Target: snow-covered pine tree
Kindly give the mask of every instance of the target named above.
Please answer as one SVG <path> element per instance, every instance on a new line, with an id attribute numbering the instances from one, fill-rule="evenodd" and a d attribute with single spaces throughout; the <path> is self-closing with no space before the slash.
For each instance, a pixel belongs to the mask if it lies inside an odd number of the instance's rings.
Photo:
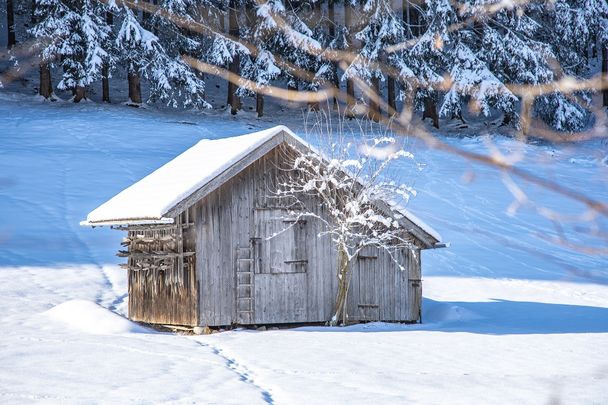
<path id="1" fill-rule="evenodd" d="M 598 41 L 598 34 L 602 36 L 608 17 L 608 4 L 603 0 L 556 0 L 552 8 L 545 11 L 544 20 L 548 23 L 543 25 L 540 31 L 545 41 L 549 44 L 559 64 L 559 69 L 554 69 L 556 79 L 561 79 L 565 74 L 579 80 L 590 75 L 591 58 Z M 591 114 L 586 108 L 591 101 L 591 92 L 580 92 L 568 94 L 560 93 L 557 88 L 554 93 L 541 96 L 536 101 L 535 105 L 537 114 L 546 122 L 554 128 L 563 131 L 578 131 L 584 129 L 588 122 Z"/>
<path id="2" fill-rule="evenodd" d="M 362 45 L 357 56 L 345 71 L 344 75 L 346 79 L 356 77 L 370 85 L 377 96 L 382 99 L 382 94 L 380 90 L 380 81 L 384 81 L 384 77 L 382 64 L 389 61 L 385 50 L 387 46 L 402 42 L 405 37 L 405 31 L 402 20 L 395 13 L 391 5 L 391 0 L 366 0 L 363 5 L 362 10 L 366 23 L 359 31 L 355 33 L 355 37 Z M 378 101 L 371 97 L 369 101 L 368 116 L 378 122 L 380 114 Z"/>
<path id="3" fill-rule="evenodd" d="M 74 101 L 77 102 L 86 97 L 86 87 L 101 77 L 103 65 L 113 66 L 114 58 L 110 50 L 110 34 L 111 30 L 104 17 L 105 11 L 96 0 L 71 0 L 67 2 L 71 11 L 66 17 L 70 33 L 61 46 L 61 55 L 64 74 L 58 85 L 58 89 L 74 89 Z"/>
<path id="4" fill-rule="evenodd" d="M 528 4 L 519 5 L 514 9 L 503 9 L 490 16 L 482 9 L 486 2 L 470 3 L 466 15 L 482 15 L 484 18 L 478 19 L 482 34 L 482 45 L 478 54 L 487 64 L 496 77 L 504 83 L 534 85 L 550 83 L 561 78 L 565 75 L 580 79 L 589 74 L 590 56 L 595 44 L 603 16 L 607 15 L 605 2 L 593 0 L 559 0 L 551 4 L 533 2 Z M 576 131 L 584 128 L 589 119 L 589 112 L 583 107 L 590 101 L 589 94 L 584 92 L 570 95 L 565 95 L 556 90 L 540 96 L 534 102 L 535 113 L 548 124 L 557 130 L 568 131 Z M 517 123 L 517 115 L 505 110 L 505 123 Z"/>
<path id="5" fill-rule="evenodd" d="M 122 61 L 126 64 L 129 77 L 129 103 L 138 104 L 142 102 L 139 80 L 141 76 L 149 81 L 150 87 L 149 101 L 154 101 L 158 100 L 175 107 L 181 104 L 185 107 L 209 107 L 204 98 L 204 83 L 194 72 L 190 67 L 183 62 L 179 50 L 169 53 L 161 44 L 158 37 L 151 32 L 143 28 L 129 7 L 123 6 L 123 21 L 117 36 L 116 44 L 121 56 Z"/>
<path id="6" fill-rule="evenodd" d="M 395 62 L 400 70 L 400 78 L 405 85 L 402 97 L 408 105 L 410 98 L 415 108 L 423 110 L 423 119 L 431 118 L 435 127 L 439 128 L 439 117 L 437 113 L 437 104 L 439 96 L 438 87 L 443 81 L 442 76 L 450 66 L 447 51 L 448 47 L 453 46 L 453 39 L 449 27 L 457 22 L 457 16 L 449 0 L 426 0 L 425 18 L 427 23 L 427 27 L 423 34 L 418 37 L 411 48 L 402 50 L 402 62 Z"/>
<path id="7" fill-rule="evenodd" d="M 33 36 L 40 39 L 39 44 L 41 48 L 40 54 L 43 64 L 52 65 L 58 62 L 63 67 L 63 75 L 58 85 L 59 89 L 73 91 L 75 103 L 86 97 L 86 87 L 101 76 L 101 68 L 104 62 L 111 63 L 112 55 L 106 50 L 109 43 L 110 30 L 104 19 L 100 17 L 100 4 L 91 0 L 36 0 L 36 7 L 35 11 L 38 23 L 29 31 Z M 41 94 L 48 98 L 52 95 L 42 89 L 49 84 L 43 81 L 50 81 L 50 72 L 42 72 L 47 68 L 41 68 Z"/>
<path id="8" fill-rule="evenodd" d="M 417 93 L 415 97 L 417 106 L 423 105 L 423 118 L 432 118 L 437 128 L 439 115 L 462 120 L 462 105 L 465 100 L 470 100 L 477 110 L 487 116 L 496 108 L 510 118 L 516 116 L 517 98 L 492 71 L 484 58 L 484 53 L 480 46 L 485 42 L 481 40 L 486 22 L 482 9 L 475 9 L 476 24 L 459 30 L 452 29 L 460 20 L 451 3 L 446 0 L 426 0 L 428 28 L 416 41 L 410 50 L 404 50 L 402 58 L 395 63 L 400 69 L 402 79 L 406 84 L 414 83 L 406 87 L 406 92 Z M 435 104 L 439 99 L 437 88 L 440 84 L 449 86 L 441 104 L 439 114 L 436 113 Z M 472 13 L 470 8 L 463 7 L 464 12 L 461 18 L 468 18 Z M 447 83 L 441 76 L 448 77 Z"/>
<path id="9" fill-rule="evenodd" d="M 253 11 L 249 17 L 249 23 L 243 32 L 243 36 L 248 43 L 255 46 L 256 50 L 255 54 L 244 55 L 241 60 L 241 76 L 256 83 L 258 88 L 263 88 L 268 85 L 281 74 L 281 70 L 276 64 L 275 58 L 270 47 L 272 39 L 276 32 L 273 26 L 269 26 L 265 16 L 268 14 L 266 8 L 272 6 L 272 4 L 266 3 L 259 4 L 254 0 L 249 5 Z M 264 97 L 262 93 L 258 92 L 252 92 L 241 87 L 238 91 L 239 96 L 256 96 L 256 112 L 258 117 L 264 116 Z"/>
<path id="10" fill-rule="evenodd" d="M 245 0 L 218 0 L 214 5 L 214 11 L 211 16 L 211 23 L 216 22 L 214 29 L 214 33 L 208 39 L 207 47 L 202 56 L 208 63 L 220 67 L 226 67 L 234 74 L 240 75 L 241 59 L 249 56 L 249 49 L 239 42 L 242 36 L 247 30 L 240 30 L 239 11 Z M 238 92 L 238 86 L 228 80 L 227 103 L 230 107 L 232 114 L 236 114 L 241 108 L 240 98 Z M 225 32 L 225 20 L 227 16 L 229 24 L 227 36 Z"/>
<path id="11" fill-rule="evenodd" d="M 483 25 L 482 44 L 478 54 L 498 79 L 504 83 L 522 85 L 537 85 L 552 81 L 554 77 L 550 64 L 550 60 L 554 57 L 548 45 L 535 39 L 539 25 L 521 10 L 501 10 Z M 505 111 L 502 125 L 511 125 L 518 126 L 518 114 L 514 111 Z"/>
<path id="12" fill-rule="evenodd" d="M 64 16 L 68 11 L 60 0 L 34 0 L 33 11 L 34 26 L 28 31 L 36 40 L 33 47 L 40 59 L 40 72 L 39 95 L 47 99 L 54 99 L 54 95 L 51 80 L 51 69 L 54 65 L 59 53 L 59 46 L 60 42 L 67 34 L 66 27 L 63 21 Z"/>
<path id="13" fill-rule="evenodd" d="M 308 91 L 316 91 L 322 82 L 326 80 L 325 74 L 328 63 L 322 56 L 317 57 L 323 49 L 319 41 L 315 39 L 312 31 L 301 16 L 297 15 L 294 9 L 287 10 L 282 0 L 269 0 L 260 4 L 257 10 L 258 30 L 265 33 L 268 40 L 265 44 L 265 49 L 275 55 L 279 55 L 284 63 L 280 64 L 281 76 L 287 83 L 287 88 L 293 90 L 300 87 Z M 272 66 L 268 65 L 273 71 L 273 76 L 276 72 L 274 68 L 280 65 L 274 61 Z"/>

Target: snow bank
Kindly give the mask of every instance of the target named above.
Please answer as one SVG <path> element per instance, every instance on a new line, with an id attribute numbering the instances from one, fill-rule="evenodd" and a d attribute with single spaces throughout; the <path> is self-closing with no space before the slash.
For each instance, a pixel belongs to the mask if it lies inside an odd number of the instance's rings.
<path id="1" fill-rule="evenodd" d="M 93 302 L 85 300 L 69 300 L 50 309 L 40 314 L 41 318 L 49 321 L 56 325 L 66 326 L 71 329 L 86 333 L 107 335 L 125 333 L 146 333 L 150 331 L 134 323 Z"/>

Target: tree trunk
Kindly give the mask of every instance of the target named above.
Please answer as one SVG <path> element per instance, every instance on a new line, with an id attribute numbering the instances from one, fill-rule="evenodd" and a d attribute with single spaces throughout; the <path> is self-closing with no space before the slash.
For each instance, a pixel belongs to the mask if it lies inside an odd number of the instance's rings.
<path id="1" fill-rule="evenodd" d="M 372 98 L 370 97 L 369 103 L 368 118 L 376 122 L 378 122 L 380 118 L 380 110 L 378 101 L 381 97 L 379 81 L 381 80 L 377 77 L 372 77 L 371 81 L 371 85 L 374 95 L 379 99 Z"/>
<path id="2" fill-rule="evenodd" d="M 408 39 L 411 37 L 409 33 L 411 32 L 410 15 L 410 6 L 408 0 L 402 0 L 402 20 L 404 24 L 407 29 L 405 34 Z"/>
<path id="3" fill-rule="evenodd" d="M 262 117 L 264 113 L 264 97 L 261 93 L 257 93 L 256 96 L 256 109 L 257 115 L 258 117 Z"/>
<path id="4" fill-rule="evenodd" d="M 346 325 L 348 320 L 347 307 L 347 300 L 350 281 L 348 255 L 345 246 L 340 245 L 338 249 L 338 290 L 336 300 L 334 315 L 330 321 L 330 325 L 335 326 L 341 324 Z"/>
<path id="5" fill-rule="evenodd" d="M 6 0 L 7 26 L 7 48 L 10 49 L 16 44 L 16 40 L 14 20 L 14 13 L 13 0 Z"/>
<path id="6" fill-rule="evenodd" d="M 409 22 L 411 27 L 411 31 L 412 37 L 417 37 L 421 36 L 423 31 L 422 24 L 422 16 L 419 9 L 416 7 L 421 7 L 423 2 L 413 4 L 408 4 Z"/>
<path id="7" fill-rule="evenodd" d="M 102 67 L 102 101 L 105 102 L 110 103 L 109 78 L 109 67 L 108 63 L 104 63 Z M 106 12 L 106 22 L 110 28 L 113 24 L 113 14 L 110 12 Z"/>
<path id="8" fill-rule="evenodd" d="M 237 0 L 230 0 L 229 5 L 229 33 L 232 37 L 237 38 L 240 36 L 238 23 L 237 4 Z M 231 107 L 231 114 L 234 115 L 240 110 L 241 106 L 240 99 L 237 94 L 238 86 L 229 80 L 228 87 L 228 102 Z M 238 54 L 235 54 L 229 66 L 229 71 L 236 75 L 240 75 L 240 58 Z"/>
<path id="9" fill-rule="evenodd" d="M 155 31 L 154 30 L 151 19 L 152 15 L 151 14 L 147 12 L 142 10 L 142 24 L 145 29 L 151 32 Z M 148 3 L 152 3 L 151 2 L 150 0 L 144 0 L 144 2 Z"/>
<path id="10" fill-rule="evenodd" d="M 77 103 L 84 99 L 86 99 L 86 88 L 83 86 L 76 86 L 75 90 L 74 88 L 74 93 L 73 102 Z"/>
<path id="11" fill-rule="evenodd" d="M 345 114 L 347 118 L 354 118 L 355 114 L 355 96 L 354 81 L 351 79 L 347 79 L 346 87 L 347 99 L 347 106 Z M 348 31 L 348 35 L 349 51 L 354 52 L 352 44 L 352 39 L 351 30 L 353 26 L 352 19 L 352 6 L 346 1 L 344 7 L 345 21 L 345 25 Z"/>
<path id="12" fill-rule="evenodd" d="M 603 95 L 603 106 L 608 106 L 608 44 L 603 44 L 602 49 L 602 69 L 603 81 L 602 79 L 603 87 L 602 93 Z"/>
<path id="13" fill-rule="evenodd" d="M 31 4 L 31 16 L 30 16 L 32 27 L 37 23 L 36 12 L 36 7 L 37 5 L 35 0 L 33 0 Z"/>
<path id="14" fill-rule="evenodd" d="M 135 70 L 129 70 L 128 73 L 129 100 L 130 105 L 141 105 L 142 103 L 141 89 L 140 82 L 140 78 L 138 72 Z"/>
<path id="15" fill-rule="evenodd" d="M 431 118 L 433 122 L 433 126 L 438 129 L 439 127 L 439 117 L 437 112 L 436 103 L 431 95 L 424 98 L 424 110 L 422 119 Z"/>
<path id="16" fill-rule="evenodd" d="M 318 101 L 309 101 L 308 103 L 308 107 L 309 111 L 313 111 L 316 112 L 320 110 L 320 106 Z"/>
<path id="17" fill-rule="evenodd" d="M 500 125 L 502 127 L 508 127 L 513 126 L 515 118 L 515 116 L 513 113 L 507 112 L 506 112 L 503 117 L 503 119 Z"/>
<path id="18" fill-rule="evenodd" d="M 329 23 L 328 29 L 329 35 L 331 40 L 335 39 L 336 35 L 335 8 L 335 0 L 328 0 L 328 17 Z M 338 66 L 337 62 L 332 62 L 332 71 L 331 73 L 332 81 L 336 89 L 339 90 L 340 86 L 338 75 Z M 333 106 L 334 110 L 338 110 L 338 100 L 335 95 L 333 98 Z"/>
<path id="19" fill-rule="evenodd" d="M 402 0 L 402 17 L 404 24 L 407 28 L 406 33 L 406 39 L 410 40 L 420 35 L 420 28 L 418 27 L 419 23 L 418 17 L 419 15 L 418 11 L 415 7 L 416 5 L 407 0 Z M 405 98 L 412 101 L 411 106 L 413 109 L 413 102 L 417 89 L 407 86 L 405 82 L 401 85 L 405 95 Z M 390 96 L 389 98 L 389 104 L 390 102 Z"/>
<path id="20" fill-rule="evenodd" d="M 318 2 L 313 3 L 313 12 L 311 17 L 313 21 L 322 21 L 323 17 L 321 6 L 321 1 L 316 1 Z M 318 101 L 308 100 L 308 107 L 309 111 L 319 111 L 320 107 Z M 318 89 L 313 90 L 312 86 L 308 86 L 308 90 L 312 92 L 312 91 L 316 92 Z M 310 72 L 313 77 L 315 72 Z"/>
<path id="21" fill-rule="evenodd" d="M 109 67 L 105 62 L 102 67 L 102 101 L 108 103 L 110 103 L 109 81 Z"/>
<path id="22" fill-rule="evenodd" d="M 389 118 L 395 114 L 396 114 L 396 103 L 395 80 L 390 74 L 387 79 L 387 92 L 388 104 L 390 108 L 389 114 Z"/>
<path id="23" fill-rule="evenodd" d="M 40 63 L 40 76 L 39 94 L 46 99 L 51 99 L 53 92 L 51 78 L 51 73 L 49 63 L 44 61 Z"/>
<path id="24" fill-rule="evenodd" d="M 290 104 L 294 102 L 293 95 L 294 94 L 296 94 L 292 92 L 297 92 L 298 90 L 298 85 L 296 84 L 294 84 L 289 81 L 288 80 L 287 88 L 289 92 L 288 95 L 288 103 L 290 103 Z"/>

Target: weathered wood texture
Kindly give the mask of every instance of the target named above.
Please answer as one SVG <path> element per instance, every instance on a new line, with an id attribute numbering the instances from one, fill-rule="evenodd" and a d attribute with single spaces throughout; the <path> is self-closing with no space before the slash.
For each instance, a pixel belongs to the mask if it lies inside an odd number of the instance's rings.
<path id="1" fill-rule="evenodd" d="M 196 270 L 200 288 L 200 325 L 261 324 L 309 322 L 323 322 L 329 320 L 333 314 L 337 285 L 336 270 L 337 256 L 334 246 L 328 237 L 316 237 L 323 229 L 320 222 L 312 219 L 296 223 L 290 222 L 289 213 L 271 194 L 277 177 L 280 152 L 273 148 L 262 158 L 252 163 L 192 206 L 191 215 L 196 227 Z M 418 321 L 420 308 L 420 250 L 414 255 L 405 249 L 400 255 L 400 261 L 405 268 L 402 272 L 384 251 L 368 251 L 352 263 L 352 279 L 348 303 L 351 320 Z M 317 214 L 324 216 L 323 207 L 319 204 Z"/>
<path id="2" fill-rule="evenodd" d="M 119 255 L 128 257 L 129 284 L 129 319 L 150 323 L 195 326 L 199 324 L 198 293 L 199 284 L 196 278 L 195 228 L 189 224 L 189 210 L 178 217 L 174 226 L 139 226 L 129 229 L 127 238 L 122 243 L 129 248 L 127 252 L 119 252 Z"/>

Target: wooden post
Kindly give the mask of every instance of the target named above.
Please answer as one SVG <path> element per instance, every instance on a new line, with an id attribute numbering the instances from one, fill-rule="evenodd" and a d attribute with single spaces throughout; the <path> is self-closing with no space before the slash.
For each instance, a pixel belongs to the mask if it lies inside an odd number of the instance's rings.
<path id="1" fill-rule="evenodd" d="M 14 21 L 14 13 L 13 0 L 6 0 L 7 26 L 7 31 L 8 29 L 7 38 L 7 48 L 10 49 L 16 44 L 16 39 Z"/>
<path id="2" fill-rule="evenodd" d="M 238 38 L 240 35 L 239 30 L 237 9 L 236 11 L 237 4 L 237 0 L 229 0 L 229 34 L 233 37 Z M 228 101 L 231 107 L 231 114 L 235 115 L 240 110 L 241 106 L 240 99 L 236 93 L 238 89 L 237 85 L 229 81 L 228 86 Z M 229 71 L 236 75 L 240 75 L 240 58 L 238 54 L 233 55 L 233 59 L 229 65 Z"/>

